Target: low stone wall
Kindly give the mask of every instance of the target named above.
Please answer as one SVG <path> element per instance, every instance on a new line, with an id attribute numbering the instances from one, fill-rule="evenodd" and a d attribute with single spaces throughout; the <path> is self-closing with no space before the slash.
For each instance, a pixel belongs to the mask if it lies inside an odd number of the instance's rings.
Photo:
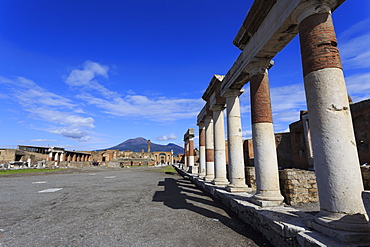
<path id="1" fill-rule="evenodd" d="M 361 170 L 363 181 L 365 191 L 366 190 L 370 190 L 370 166 L 361 166 Z"/>
<path id="2" fill-rule="evenodd" d="M 257 189 L 256 188 L 256 182 L 255 167 L 250 166 L 246 166 L 245 169 L 245 176 L 246 184 L 253 190 Z"/>
<path id="3" fill-rule="evenodd" d="M 289 205 L 295 205 L 301 203 L 313 203 L 318 202 L 318 191 L 316 181 L 316 177 L 313 171 L 304 170 L 296 169 L 285 169 L 279 171 L 280 186 L 281 192 L 285 199 L 285 202 Z"/>

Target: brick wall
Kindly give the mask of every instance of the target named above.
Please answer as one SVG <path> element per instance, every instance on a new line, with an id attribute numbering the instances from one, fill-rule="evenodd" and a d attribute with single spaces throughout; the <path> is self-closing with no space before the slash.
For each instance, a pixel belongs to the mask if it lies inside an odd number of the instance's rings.
<path id="1" fill-rule="evenodd" d="M 300 203 L 305 203 L 318 202 L 318 192 L 316 182 L 316 178 L 314 172 L 312 171 L 296 169 L 285 169 L 279 171 L 280 185 L 281 192 L 285 199 L 285 202 L 290 205 L 294 205 Z"/>
<path id="2" fill-rule="evenodd" d="M 363 181 L 365 191 L 366 190 L 370 190 L 370 166 L 361 166 L 361 170 Z"/>

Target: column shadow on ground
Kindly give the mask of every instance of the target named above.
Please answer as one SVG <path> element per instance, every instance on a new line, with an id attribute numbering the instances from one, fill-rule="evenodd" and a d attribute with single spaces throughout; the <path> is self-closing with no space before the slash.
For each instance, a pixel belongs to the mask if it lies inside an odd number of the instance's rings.
<path id="1" fill-rule="evenodd" d="M 237 215 L 220 202 L 214 200 L 200 190 L 192 183 L 188 180 L 183 179 L 165 178 L 165 180 L 158 183 L 158 186 L 163 186 L 165 191 L 156 191 L 153 197 L 152 201 L 158 202 L 162 202 L 167 206 L 173 209 L 185 209 L 215 220 L 217 220 L 234 231 L 254 241 L 257 245 L 269 247 L 273 246 L 258 232 L 239 219 Z M 222 210 L 227 214 L 223 215 L 211 209 L 213 208 L 218 208 L 217 211 Z"/>

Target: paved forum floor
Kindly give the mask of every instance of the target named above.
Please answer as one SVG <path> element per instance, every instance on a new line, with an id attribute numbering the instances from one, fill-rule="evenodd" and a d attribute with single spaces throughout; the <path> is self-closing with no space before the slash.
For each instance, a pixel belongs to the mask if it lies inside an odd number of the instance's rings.
<path id="1" fill-rule="evenodd" d="M 73 169 L 56 173 L 0 176 L 0 246 L 154 246 L 272 246 L 257 232 L 246 226 L 230 212 L 226 211 L 222 204 L 214 201 L 197 189 L 188 181 L 176 174 L 163 172 L 163 168 L 147 167 L 121 168 L 100 168 L 92 167 L 81 170 Z"/>

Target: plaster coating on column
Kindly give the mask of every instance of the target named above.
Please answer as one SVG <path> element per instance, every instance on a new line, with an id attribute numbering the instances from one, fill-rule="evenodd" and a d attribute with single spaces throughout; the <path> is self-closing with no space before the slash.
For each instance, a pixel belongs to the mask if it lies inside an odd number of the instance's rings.
<path id="1" fill-rule="evenodd" d="M 212 108 L 213 114 L 213 119 L 214 133 L 213 131 L 214 139 L 214 161 L 215 173 L 215 177 L 212 183 L 216 185 L 225 185 L 230 184 L 226 177 L 226 161 L 225 144 L 224 121 L 224 117 L 223 113 L 224 105 L 216 105 Z"/>
<path id="2" fill-rule="evenodd" d="M 200 124 L 199 125 L 199 177 L 202 178 L 206 175 L 206 152 L 205 141 L 206 143 L 205 136 L 205 127 L 203 123 L 202 123 Z"/>
<path id="3" fill-rule="evenodd" d="M 206 150 L 206 175 L 204 178 L 205 181 L 209 182 L 213 181 L 214 177 L 214 151 L 213 132 L 213 121 L 211 117 L 207 116 L 205 119 L 206 138 L 206 142 L 205 146 Z"/>
<path id="4" fill-rule="evenodd" d="M 303 5 L 297 15 L 299 27 L 301 52 L 305 87 L 315 165 L 320 205 L 320 212 L 315 218 L 316 222 L 315 229 L 329 235 L 328 228 L 348 231 L 370 231 L 367 225 L 364 208 L 361 197 L 363 186 L 351 116 L 346 88 L 335 34 L 329 7 L 323 4 Z M 321 226 L 328 227 L 323 230 Z"/>
<path id="5" fill-rule="evenodd" d="M 256 177 L 256 184 L 257 190 L 252 199 L 263 206 L 267 206 L 280 205 L 284 199 L 280 192 L 278 168 L 275 140 L 272 119 L 272 115 L 270 99 L 270 91 L 268 77 L 267 68 L 258 66 L 249 71 L 251 75 L 250 84 L 251 109 L 252 117 L 252 135 L 254 151 L 254 158 Z"/>
<path id="6" fill-rule="evenodd" d="M 188 152 L 188 156 L 189 172 L 191 173 L 195 173 L 194 166 L 194 142 L 193 137 L 189 137 L 188 144 L 189 151 Z"/>
<path id="7" fill-rule="evenodd" d="M 229 176 L 230 184 L 226 188 L 227 191 L 232 192 L 245 192 L 249 189 L 245 182 L 245 173 L 243 151 L 242 134 L 242 130 L 240 112 L 240 108 L 239 95 L 245 91 L 243 90 L 229 90 L 224 96 L 226 97 L 227 115 L 227 125 L 228 147 L 228 157 L 229 155 L 228 164 Z"/>

